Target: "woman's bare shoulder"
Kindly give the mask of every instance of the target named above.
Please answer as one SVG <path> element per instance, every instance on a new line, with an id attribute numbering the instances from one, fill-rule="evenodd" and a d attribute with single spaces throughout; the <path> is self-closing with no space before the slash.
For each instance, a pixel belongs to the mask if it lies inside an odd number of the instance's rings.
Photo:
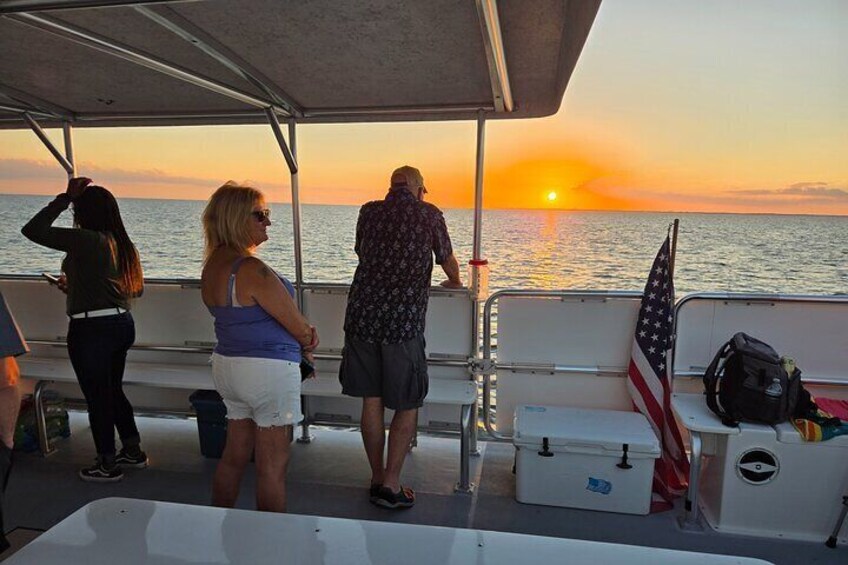
<path id="1" fill-rule="evenodd" d="M 239 274 L 244 276 L 245 278 L 257 283 L 260 283 L 266 280 L 277 278 L 275 272 L 260 259 L 251 255 L 250 257 L 245 258 L 239 270 Z"/>

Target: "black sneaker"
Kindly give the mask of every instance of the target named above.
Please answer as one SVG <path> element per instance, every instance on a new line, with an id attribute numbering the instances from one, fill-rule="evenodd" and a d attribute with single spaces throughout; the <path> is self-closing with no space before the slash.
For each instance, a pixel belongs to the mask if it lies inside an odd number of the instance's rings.
<path id="1" fill-rule="evenodd" d="M 394 509 L 411 508 L 415 502 L 415 496 L 414 492 L 411 488 L 402 486 L 398 492 L 395 493 L 385 486 L 380 488 L 375 499 L 372 499 L 372 503 L 383 508 Z"/>
<path id="2" fill-rule="evenodd" d="M 115 463 L 122 467 L 145 468 L 148 466 L 148 457 L 144 451 L 139 450 L 134 454 L 122 448 L 115 458 Z"/>
<path id="3" fill-rule="evenodd" d="M 78 474 L 83 481 L 92 482 L 117 482 L 123 479 L 123 473 L 120 467 L 116 465 L 109 467 L 104 466 L 102 463 L 98 462 L 93 466 L 81 469 Z"/>

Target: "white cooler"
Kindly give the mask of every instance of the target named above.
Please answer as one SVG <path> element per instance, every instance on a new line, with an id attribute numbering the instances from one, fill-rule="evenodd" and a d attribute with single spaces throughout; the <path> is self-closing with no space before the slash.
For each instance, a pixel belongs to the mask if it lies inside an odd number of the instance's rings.
<path id="1" fill-rule="evenodd" d="M 632 412 L 526 405 L 520 405 L 515 409 L 514 443 L 516 450 L 516 499 L 523 503 L 570 507 L 644 515 L 649 513 L 654 460 L 660 457 L 659 442 L 643 414 Z"/>

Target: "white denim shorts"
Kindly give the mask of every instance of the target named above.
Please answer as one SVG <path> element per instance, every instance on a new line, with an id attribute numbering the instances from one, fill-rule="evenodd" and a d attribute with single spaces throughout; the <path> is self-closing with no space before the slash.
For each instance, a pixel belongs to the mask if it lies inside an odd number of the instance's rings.
<path id="1" fill-rule="evenodd" d="M 301 404 L 301 377 L 298 363 L 282 360 L 245 357 L 233 357 L 212 354 L 213 378 L 216 389 L 222 397 L 226 407 L 228 419 L 251 419 L 260 427 L 294 425 L 303 419 Z"/>

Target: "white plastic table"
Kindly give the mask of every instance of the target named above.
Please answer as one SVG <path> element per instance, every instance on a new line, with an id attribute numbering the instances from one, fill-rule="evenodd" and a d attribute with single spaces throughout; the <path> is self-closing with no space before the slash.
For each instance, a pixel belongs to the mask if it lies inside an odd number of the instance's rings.
<path id="1" fill-rule="evenodd" d="M 708 408 L 704 394 L 696 394 L 674 393 L 671 402 L 672 409 L 681 423 L 690 433 L 690 466 L 689 483 L 684 504 L 684 526 L 693 529 L 698 529 L 699 506 L 698 495 L 702 450 L 702 434 L 729 435 L 738 435 L 742 431 L 737 427 L 725 426 L 717 416 Z"/>
<path id="2" fill-rule="evenodd" d="M 66 518 L 8 559 L 4 565 L 41 565 L 78 563 L 91 565 L 138 564 L 183 565 L 191 563 L 296 564 L 375 564 L 446 564 L 527 565 L 561 563 L 595 565 L 603 563 L 627 563 L 631 565 L 763 565 L 769 562 L 757 559 L 488 531 L 286 514 L 276 514 L 120 498 L 106 498 L 88 504 Z"/>

